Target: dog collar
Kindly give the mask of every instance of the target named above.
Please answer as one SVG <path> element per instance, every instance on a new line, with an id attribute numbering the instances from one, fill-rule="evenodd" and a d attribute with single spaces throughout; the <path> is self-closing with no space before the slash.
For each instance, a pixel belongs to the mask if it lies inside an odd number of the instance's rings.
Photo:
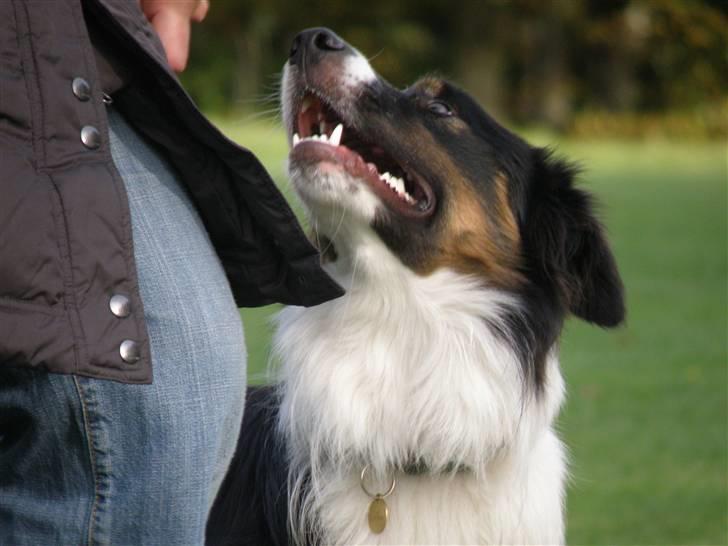
<path id="1" fill-rule="evenodd" d="M 388 497 L 393 493 L 397 484 L 396 475 L 396 471 L 392 473 L 390 484 L 388 489 L 383 492 L 371 492 L 367 487 L 365 483 L 366 477 L 371 465 L 366 464 L 362 470 L 360 476 L 360 485 L 365 494 L 371 498 L 367 512 L 367 518 L 370 530 L 375 534 L 381 534 L 385 529 L 389 519 L 389 508 L 385 500 Z M 417 476 L 430 475 L 434 474 L 429 466 L 423 460 L 417 459 L 396 470 L 410 476 Z M 468 471 L 467 466 L 453 462 L 449 462 L 446 466 L 438 475 L 459 473 Z"/>
<path id="2" fill-rule="evenodd" d="M 442 470 L 435 472 L 422 460 L 418 459 L 405 464 L 400 470 L 406 475 L 412 476 L 435 475 L 463 473 L 469 470 L 465 465 L 450 461 Z"/>

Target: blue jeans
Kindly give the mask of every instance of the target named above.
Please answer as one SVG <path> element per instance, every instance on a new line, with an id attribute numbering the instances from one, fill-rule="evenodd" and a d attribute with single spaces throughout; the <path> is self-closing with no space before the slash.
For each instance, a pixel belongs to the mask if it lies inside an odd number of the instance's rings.
<path id="1" fill-rule="evenodd" d="M 112 156 L 127 188 L 131 211 L 135 257 L 151 347 L 154 381 L 152 385 L 129 385 L 108 381 L 0 367 L 0 545 L 37 546 L 91 544 L 183 546 L 203 544 L 206 518 L 235 448 L 244 405 L 246 353 L 241 322 L 226 277 L 200 220 L 168 164 L 127 125 L 121 116 L 110 108 L 109 119 Z"/>

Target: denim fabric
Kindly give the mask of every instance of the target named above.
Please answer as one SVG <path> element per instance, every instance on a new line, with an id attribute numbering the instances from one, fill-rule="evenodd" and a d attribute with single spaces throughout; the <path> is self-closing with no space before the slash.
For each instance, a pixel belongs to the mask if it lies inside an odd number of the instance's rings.
<path id="1" fill-rule="evenodd" d="M 16 369 L 0 371 L 0 545 L 144 544 L 165 546 L 203 544 L 206 518 L 235 447 L 244 404 L 246 354 L 241 321 L 220 263 L 195 210 L 165 161 L 134 133 L 119 114 L 110 109 L 109 118 L 112 155 L 127 189 L 131 212 L 135 254 L 152 355 L 154 382 L 150 385 L 131 385 L 101 380 Z"/>

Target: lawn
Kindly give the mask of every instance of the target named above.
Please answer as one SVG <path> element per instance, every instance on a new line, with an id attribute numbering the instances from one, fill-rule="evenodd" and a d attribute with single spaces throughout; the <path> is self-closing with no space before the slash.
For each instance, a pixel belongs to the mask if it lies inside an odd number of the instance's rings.
<path id="1" fill-rule="evenodd" d="M 626 326 L 611 333 L 571 320 L 562 341 L 562 363 L 570 394 L 558 426 L 570 449 L 572 476 L 568 499 L 568 539 L 571 544 L 728 544 L 728 449 L 727 302 L 726 144 L 661 142 L 559 142 L 535 133 L 532 140 L 540 144 L 555 143 L 563 154 L 584 163 L 584 185 L 597 194 L 627 289 L 628 319 Z M 276 179 L 284 187 L 283 165 L 286 152 L 283 135 L 276 126 L 257 121 L 228 119 L 220 123 L 228 135 L 255 151 Z M 264 382 L 269 333 L 267 318 L 273 309 L 243 310 L 249 346 L 250 381 Z"/>

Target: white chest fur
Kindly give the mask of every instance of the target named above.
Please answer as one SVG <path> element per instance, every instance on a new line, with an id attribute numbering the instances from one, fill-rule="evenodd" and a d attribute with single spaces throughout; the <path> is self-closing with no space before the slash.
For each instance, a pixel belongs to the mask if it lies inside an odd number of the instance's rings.
<path id="1" fill-rule="evenodd" d="M 562 401 L 563 385 L 555 355 L 548 360 L 545 389 L 537 395 L 524 385 L 521 368 L 511 342 L 491 331 L 488 324 L 499 320 L 504 311 L 519 306 L 511 297 L 450 271 L 441 271 L 425 278 L 416 276 L 397 261 L 381 244 L 374 240 L 357 246 L 359 255 L 348 261 L 359 268 L 332 272 L 347 289 L 346 297 L 311 309 L 289 308 L 280 313 L 276 342 L 284 385 L 280 426 L 289 443 L 292 460 L 291 486 L 300 486 L 304 475 L 310 475 L 306 496 L 294 510 L 297 525 L 318 521 L 326 544 L 425 544 L 558 543 L 563 541 L 562 502 L 565 471 L 564 450 L 550 427 Z M 386 476 L 393 463 L 405 464 L 415 457 L 436 473 L 432 476 L 398 476 L 398 485 L 387 501 L 390 508 L 390 523 L 380 536 L 368 531 L 366 512 L 370 500 L 360 488 L 359 475 L 363 464 L 369 464 L 375 474 Z M 436 474 L 454 463 L 470 470 L 453 475 Z"/>

